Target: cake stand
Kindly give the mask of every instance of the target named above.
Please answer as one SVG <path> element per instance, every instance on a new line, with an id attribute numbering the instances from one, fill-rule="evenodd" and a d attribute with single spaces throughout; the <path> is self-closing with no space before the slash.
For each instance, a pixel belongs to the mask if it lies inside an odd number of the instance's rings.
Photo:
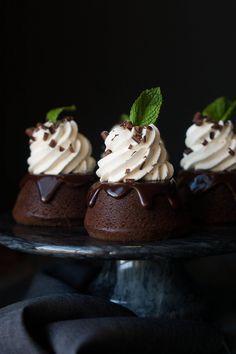
<path id="1" fill-rule="evenodd" d="M 95 260 L 102 263 L 103 268 L 96 280 L 90 285 L 90 293 L 107 298 L 130 309 L 140 316 L 148 316 L 178 318 L 203 318 L 206 314 L 204 300 L 199 297 L 193 281 L 186 271 L 184 265 L 185 260 L 199 257 L 228 254 L 236 252 L 236 226 L 221 228 L 214 231 L 195 231 L 183 238 L 178 238 L 161 241 L 145 242 L 132 242 L 128 243 L 101 241 L 90 238 L 83 228 L 75 228 L 32 227 L 19 225 L 14 222 L 9 214 L 0 216 L 0 244 L 13 250 L 37 255 L 70 258 L 81 260 Z"/>

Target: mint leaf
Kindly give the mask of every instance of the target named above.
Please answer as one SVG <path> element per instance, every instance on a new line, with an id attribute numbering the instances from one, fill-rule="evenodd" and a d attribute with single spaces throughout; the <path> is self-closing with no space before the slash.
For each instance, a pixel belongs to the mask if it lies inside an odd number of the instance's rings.
<path id="1" fill-rule="evenodd" d="M 203 111 L 202 114 L 217 121 L 223 120 L 223 118 L 227 111 L 230 109 L 232 102 L 225 97 L 219 97 L 206 107 Z M 229 115 L 227 113 L 225 120 L 227 120 Z"/>
<path id="2" fill-rule="evenodd" d="M 230 120 L 232 118 L 236 116 L 236 100 L 232 102 L 230 106 L 224 114 L 221 120 L 224 121 Z"/>
<path id="3" fill-rule="evenodd" d="M 46 116 L 46 119 L 51 122 L 54 123 L 56 122 L 60 114 L 64 111 L 74 111 L 76 110 L 76 106 L 74 105 L 70 105 L 72 106 L 68 106 L 60 107 L 56 108 L 49 111 Z"/>
<path id="4" fill-rule="evenodd" d="M 162 103 L 162 96 L 161 92 L 160 87 L 154 87 L 156 88 L 147 89 L 143 91 L 133 104 L 131 108 L 130 115 L 130 121 L 135 125 L 145 125 L 154 124 L 156 121 L 159 114 Z"/>

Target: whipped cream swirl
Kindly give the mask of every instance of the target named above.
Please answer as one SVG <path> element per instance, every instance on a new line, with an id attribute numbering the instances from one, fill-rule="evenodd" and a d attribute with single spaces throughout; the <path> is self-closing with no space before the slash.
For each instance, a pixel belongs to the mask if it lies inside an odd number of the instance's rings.
<path id="1" fill-rule="evenodd" d="M 166 150 L 163 141 L 161 140 L 158 128 L 152 124 L 149 126 L 140 127 L 134 126 L 129 122 L 125 122 L 120 125 L 115 126 L 107 136 L 105 140 L 105 144 L 106 148 L 105 155 L 98 163 L 99 169 L 97 170 L 97 174 L 101 181 L 114 182 L 123 182 L 143 180 L 150 181 L 157 181 L 166 180 L 172 178 L 174 170 L 172 165 L 166 160 L 168 159 Z"/>
<path id="2" fill-rule="evenodd" d="M 29 167 L 28 172 L 35 175 L 42 174 L 48 174 L 52 175 L 76 173 L 83 174 L 91 173 L 94 170 L 96 163 L 93 157 L 91 157 L 92 149 L 90 142 L 85 136 L 79 133 L 77 123 L 73 120 L 65 119 L 56 123 L 47 122 L 44 124 L 39 124 L 32 132 L 30 136 L 30 146 L 31 154 L 28 160 Z"/>
<path id="3" fill-rule="evenodd" d="M 209 170 L 217 172 L 228 171 L 234 170 L 236 167 L 236 137 L 233 125 L 231 121 L 223 122 L 224 121 L 214 122 L 206 118 L 204 118 L 200 121 L 198 120 L 197 124 L 194 124 L 187 130 L 185 143 L 187 147 L 180 164 L 184 170 Z"/>

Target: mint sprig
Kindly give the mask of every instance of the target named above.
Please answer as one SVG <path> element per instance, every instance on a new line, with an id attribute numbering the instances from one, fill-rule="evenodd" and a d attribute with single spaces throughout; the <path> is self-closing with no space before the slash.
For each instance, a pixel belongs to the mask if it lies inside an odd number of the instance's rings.
<path id="1" fill-rule="evenodd" d="M 236 116 L 236 99 L 235 102 L 234 100 L 224 114 L 221 120 L 226 121 L 231 119 L 232 118 Z"/>
<path id="2" fill-rule="evenodd" d="M 56 123 L 58 119 L 60 114 L 65 111 L 75 111 L 77 109 L 75 105 L 71 105 L 71 106 L 58 107 L 51 110 L 46 114 L 46 118 L 49 122 Z"/>
<path id="3" fill-rule="evenodd" d="M 143 91 L 135 101 L 132 106 L 130 112 L 129 120 L 131 121 L 133 125 L 145 125 L 154 124 L 156 121 L 158 117 L 162 103 L 162 96 L 161 92 L 160 87 L 154 87 L 156 88 L 147 89 Z"/>
<path id="4" fill-rule="evenodd" d="M 218 98 L 208 105 L 202 112 L 203 115 L 208 117 L 218 122 L 221 120 L 224 121 L 230 120 L 232 117 L 236 115 L 236 100 L 232 101 L 228 100 L 227 98 L 222 96 Z"/>

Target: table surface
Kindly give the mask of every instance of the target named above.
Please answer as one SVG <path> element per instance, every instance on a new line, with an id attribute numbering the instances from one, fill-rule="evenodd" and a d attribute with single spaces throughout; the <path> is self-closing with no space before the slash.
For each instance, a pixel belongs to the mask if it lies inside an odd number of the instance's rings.
<path id="1" fill-rule="evenodd" d="M 83 228 L 60 228 L 27 226 L 19 225 L 14 222 L 10 214 L 0 215 L 0 244 L 14 250 L 34 254 L 61 257 L 83 259 L 128 259 L 132 260 L 143 259 L 157 259 L 161 257 L 186 259 L 196 257 L 219 255 L 227 254 L 236 252 L 236 226 L 224 227 L 209 231 L 209 230 L 196 231 L 189 234 L 185 237 L 165 240 L 161 241 L 143 242 L 130 242 L 126 243 L 96 240 L 89 237 Z"/>

